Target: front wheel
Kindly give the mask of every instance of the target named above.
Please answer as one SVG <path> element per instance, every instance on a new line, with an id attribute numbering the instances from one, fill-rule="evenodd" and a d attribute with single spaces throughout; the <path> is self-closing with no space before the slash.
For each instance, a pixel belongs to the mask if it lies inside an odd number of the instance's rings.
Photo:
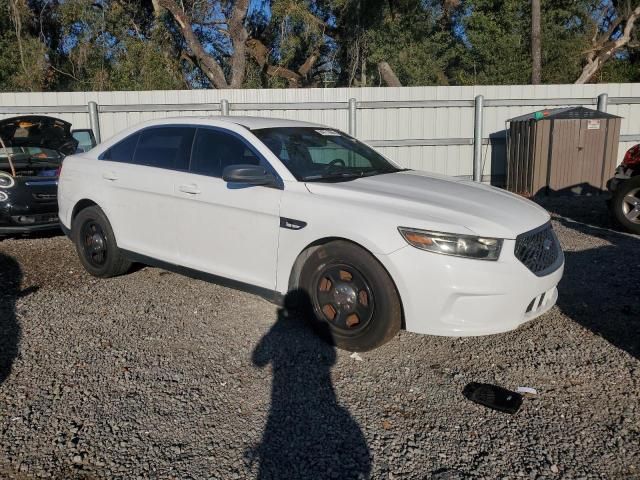
<path id="1" fill-rule="evenodd" d="M 93 276 L 107 278 L 123 274 L 129 270 L 131 264 L 122 254 L 116 243 L 112 228 L 104 212 L 97 205 L 81 210 L 72 222 L 72 237 L 81 262 L 85 269 Z"/>
<path id="2" fill-rule="evenodd" d="M 331 341 L 340 348 L 351 351 L 368 351 L 384 344 L 396 335 L 400 329 L 402 320 L 402 312 L 401 303 L 395 285 L 387 272 L 373 256 L 361 248 L 347 241 L 335 241 L 318 247 L 308 258 L 302 270 L 300 286 L 307 296 L 311 308 L 312 320 L 317 329 L 328 333 Z"/>
<path id="3" fill-rule="evenodd" d="M 636 176 L 622 183 L 615 192 L 612 202 L 612 207 L 614 215 L 619 223 L 629 231 L 640 235 L 640 176 Z"/>

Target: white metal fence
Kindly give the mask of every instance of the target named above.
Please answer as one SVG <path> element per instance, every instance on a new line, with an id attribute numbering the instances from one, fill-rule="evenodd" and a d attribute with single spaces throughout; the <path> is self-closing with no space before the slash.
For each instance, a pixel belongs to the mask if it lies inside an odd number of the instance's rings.
<path id="1" fill-rule="evenodd" d="M 0 118 L 22 114 L 38 113 L 56 116 L 71 122 L 77 128 L 98 127 L 103 141 L 123 129 L 146 119 L 176 116 L 229 114 L 277 117 L 310 121 L 329 125 L 351 133 L 374 146 L 404 166 L 451 175 L 472 177 L 474 170 L 474 127 L 478 127 L 478 134 L 482 139 L 475 152 L 483 179 L 500 183 L 505 173 L 504 123 L 510 118 L 533 111 L 561 106 L 578 105 L 596 108 L 599 96 L 606 93 L 607 112 L 623 117 L 619 157 L 630 146 L 640 141 L 640 84 L 628 84 L 509 86 L 301 89 L 265 90 L 197 90 L 175 91 L 22 93 L 0 93 Z M 478 109 L 474 119 L 474 110 L 479 95 L 484 96 L 483 109 Z"/>

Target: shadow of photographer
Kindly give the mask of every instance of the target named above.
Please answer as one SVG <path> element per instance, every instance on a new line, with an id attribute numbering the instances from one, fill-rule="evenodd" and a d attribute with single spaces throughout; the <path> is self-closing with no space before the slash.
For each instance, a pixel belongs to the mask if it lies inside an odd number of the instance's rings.
<path id="1" fill-rule="evenodd" d="M 270 410 L 261 442 L 252 453 L 254 460 L 259 462 L 258 478 L 262 480 L 271 479 L 303 478 L 324 479 L 368 479 L 371 469 L 369 449 L 360 427 L 347 410 L 338 403 L 331 378 L 331 369 L 336 361 L 336 351 L 334 347 L 320 338 L 328 332 L 317 335 L 310 331 L 303 319 L 284 308 L 279 310 L 277 321 L 254 349 L 252 360 L 257 367 L 272 366 L 273 374 Z"/>
<path id="2" fill-rule="evenodd" d="M 10 256 L 0 253 L 0 385 L 7 379 L 12 370 L 13 363 L 18 354 L 19 345 L 21 334 L 21 329 L 16 317 L 15 306 L 17 298 L 23 295 L 20 289 L 22 278 L 22 271 L 17 261 Z"/>

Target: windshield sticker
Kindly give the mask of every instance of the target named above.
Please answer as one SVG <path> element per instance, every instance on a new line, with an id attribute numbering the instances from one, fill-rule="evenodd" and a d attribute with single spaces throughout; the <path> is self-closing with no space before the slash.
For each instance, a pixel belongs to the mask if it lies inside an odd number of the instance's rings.
<path id="1" fill-rule="evenodd" d="M 326 136 L 339 136 L 341 135 L 337 132 L 333 130 L 323 129 L 316 129 L 315 131 L 321 135 Z"/>

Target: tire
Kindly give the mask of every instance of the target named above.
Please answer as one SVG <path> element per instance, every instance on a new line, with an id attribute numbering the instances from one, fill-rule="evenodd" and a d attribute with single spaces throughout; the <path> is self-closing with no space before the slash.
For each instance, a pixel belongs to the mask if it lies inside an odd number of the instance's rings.
<path id="1" fill-rule="evenodd" d="M 635 176 L 621 184 L 615 192 L 611 204 L 611 208 L 616 219 L 624 228 L 633 233 L 640 234 L 640 176 Z"/>
<path id="2" fill-rule="evenodd" d="M 334 241 L 318 247 L 310 254 L 301 271 L 299 286 L 306 298 L 307 310 L 313 326 L 322 336 L 341 349 L 360 352 L 372 350 L 386 343 L 399 332 L 402 322 L 402 307 L 395 285 L 386 270 L 372 255 L 356 245 L 346 241 Z"/>
<path id="3" fill-rule="evenodd" d="M 83 209 L 79 212 L 72 223 L 71 235 L 81 262 L 86 271 L 95 277 L 108 278 L 124 274 L 130 269 L 132 263 L 123 256 L 121 251 L 117 246 L 112 228 L 104 212 L 97 205 Z"/>

